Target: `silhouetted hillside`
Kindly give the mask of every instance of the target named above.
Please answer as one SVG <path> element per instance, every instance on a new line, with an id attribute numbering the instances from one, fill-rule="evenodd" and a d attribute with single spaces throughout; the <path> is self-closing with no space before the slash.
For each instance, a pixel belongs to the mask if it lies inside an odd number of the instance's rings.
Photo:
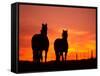
<path id="1" fill-rule="evenodd" d="M 19 71 L 19 72 L 23 73 L 21 72 L 35 72 L 39 71 L 37 72 L 50 71 L 55 71 L 66 70 L 70 70 L 85 69 L 90 69 L 97 68 L 97 60 L 95 59 L 90 59 L 86 60 L 76 60 L 78 61 L 74 60 L 64 62 L 60 62 L 58 63 L 55 61 L 51 61 L 44 63 L 38 63 L 30 62 L 20 61 L 19 64 L 19 69 L 18 67 Z"/>

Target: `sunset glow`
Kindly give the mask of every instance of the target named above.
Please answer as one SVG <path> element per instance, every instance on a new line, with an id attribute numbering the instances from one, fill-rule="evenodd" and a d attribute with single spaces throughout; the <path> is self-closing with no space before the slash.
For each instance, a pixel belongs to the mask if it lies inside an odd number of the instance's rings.
<path id="1" fill-rule="evenodd" d="M 67 60 L 75 60 L 88 59 L 92 57 L 95 58 L 96 56 L 96 9 L 90 8 L 81 8 L 63 7 L 52 7 L 46 6 L 28 5 L 20 5 L 19 8 L 19 60 L 22 61 L 33 61 L 32 56 L 33 56 L 32 53 L 31 40 L 33 35 L 41 33 L 40 32 L 40 30 L 42 26 L 42 23 L 47 23 L 48 31 L 48 36 L 50 44 L 49 43 L 49 48 L 47 56 L 47 61 L 54 60 L 55 60 L 54 42 L 57 38 L 61 38 L 62 32 L 63 29 L 68 30 L 68 41 L 69 47 L 67 56 Z M 44 57 L 44 52 L 43 55 Z M 77 59 L 76 57 L 77 55 Z"/>

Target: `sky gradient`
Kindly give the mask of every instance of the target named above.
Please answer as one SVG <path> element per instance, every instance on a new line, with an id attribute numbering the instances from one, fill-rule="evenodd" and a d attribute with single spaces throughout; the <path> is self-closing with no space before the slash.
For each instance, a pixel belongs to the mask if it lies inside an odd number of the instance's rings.
<path id="1" fill-rule="evenodd" d="M 63 29 L 68 31 L 68 42 L 69 46 L 67 58 L 69 60 L 74 60 L 76 59 L 76 55 L 78 55 L 78 60 L 82 59 L 86 59 L 91 58 L 91 53 L 93 53 L 93 56 L 95 59 L 96 55 L 96 9 L 90 8 L 81 8 L 63 7 L 51 7 L 47 6 L 27 5 L 20 5 L 19 8 L 19 60 L 26 61 L 30 61 L 34 60 L 32 58 L 33 55 L 32 54 L 31 40 L 33 35 L 41 33 L 40 32 L 40 30 L 42 26 L 42 23 L 47 23 L 48 31 L 48 36 L 50 44 L 47 56 L 47 60 L 49 61 L 51 60 L 55 60 L 54 43 L 55 39 L 60 38 L 61 38 L 62 32 Z M 43 55 L 44 57 L 44 52 Z"/>

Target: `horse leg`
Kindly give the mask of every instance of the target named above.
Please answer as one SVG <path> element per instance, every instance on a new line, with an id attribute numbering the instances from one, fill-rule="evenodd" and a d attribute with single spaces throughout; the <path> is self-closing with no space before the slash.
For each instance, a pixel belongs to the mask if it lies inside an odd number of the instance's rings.
<path id="1" fill-rule="evenodd" d="M 37 63 L 40 63 L 40 51 L 37 51 Z"/>
<path id="2" fill-rule="evenodd" d="M 65 60 L 66 62 L 66 58 L 67 52 L 65 52 Z"/>
<path id="3" fill-rule="evenodd" d="M 33 62 L 35 62 L 35 58 L 34 57 L 35 57 L 34 50 L 32 56 L 33 54 L 32 58 L 33 57 Z"/>
<path id="4" fill-rule="evenodd" d="M 49 51 L 45 50 L 45 63 L 47 59 L 47 52 Z"/>
<path id="5" fill-rule="evenodd" d="M 38 54 L 38 60 L 40 64 L 41 56 L 41 51 L 39 51 Z"/>
<path id="6" fill-rule="evenodd" d="M 59 59 L 59 53 L 57 52 L 55 52 L 56 56 L 56 60 L 58 63 Z"/>
<path id="7" fill-rule="evenodd" d="M 43 51 L 40 52 L 41 56 L 40 59 L 41 57 L 41 63 L 43 61 L 42 52 Z"/>
<path id="8" fill-rule="evenodd" d="M 37 51 L 33 51 L 33 61 L 36 62 L 37 62 L 37 57 L 36 54 L 37 56 Z"/>
<path id="9" fill-rule="evenodd" d="M 62 52 L 62 61 L 64 61 L 64 57 Z"/>
<path id="10" fill-rule="evenodd" d="M 58 57 L 57 53 L 55 53 L 56 55 L 56 61 L 58 61 Z"/>
<path id="11" fill-rule="evenodd" d="M 57 57 L 58 59 L 56 60 L 60 61 L 60 53 L 57 53 Z"/>

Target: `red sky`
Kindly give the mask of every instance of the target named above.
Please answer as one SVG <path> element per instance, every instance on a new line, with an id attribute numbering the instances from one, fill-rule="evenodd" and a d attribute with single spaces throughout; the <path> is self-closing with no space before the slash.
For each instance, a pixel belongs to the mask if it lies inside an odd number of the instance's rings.
<path id="1" fill-rule="evenodd" d="M 75 60 L 76 56 L 76 54 L 78 55 L 78 59 L 87 59 L 91 57 L 91 50 L 93 53 L 93 57 L 96 57 L 96 9 L 90 8 L 81 8 L 63 7 L 51 7 L 47 6 L 25 5 L 20 5 L 19 8 L 19 60 L 32 61 L 32 55 L 31 40 L 32 36 L 36 34 L 39 34 L 43 23 L 47 22 L 48 32 L 48 36 L 50 44 L 48 54 L 47 60 L 49 61 L 51 60 L 55 60 L 55 55 L 54 51 L 53 44 L 56 38 L 61 38 L 62 30 L 64 29 L 68 30 L 68 40 L 69 46 L 67 59 L 70 60 Z"/>

